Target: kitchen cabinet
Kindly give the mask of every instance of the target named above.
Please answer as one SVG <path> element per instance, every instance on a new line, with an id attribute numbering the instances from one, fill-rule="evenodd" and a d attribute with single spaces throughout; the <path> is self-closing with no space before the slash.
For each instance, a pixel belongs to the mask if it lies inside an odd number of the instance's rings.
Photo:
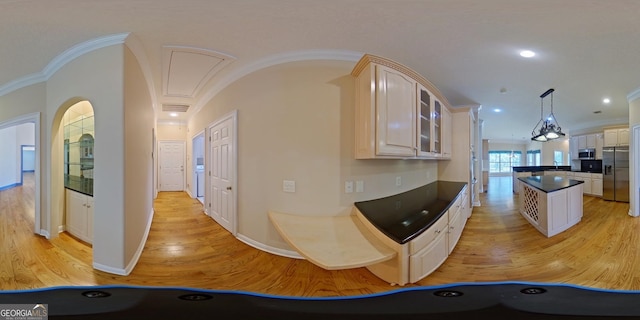
<path id="1" fill-rule="evenodd" d="M 584 135 L 577 137 L 578 143 L 578 149 L 583 149 L 587 148 L 587 137 Z"/>
<path id="2" fill-rule="evenodd" d="M 409 159 L 413 158 L 428 159 L 451 158 L 450 154 L 444 154 L 444 150 L 451 151 L 452 130 L 446 126 L 451 125 L 448 108 L 438 90 L 425 79 L 410 69 L 387 59 L 370 55 L 364 55 L 354 68 L 352 74 L 356 80 L 355 137 L 355 159 Z"/>
<path id="3" fill-rule="evenodd" d="M 453 133 L 452 126 L 452 117 L 451 113 L 449 109 L 445 107 L 446 108 L 442 108 L 442 136 L 441 140 L 442 148 L 442 158 L 446 159 L 450 159 L 452 154 L 452 137 Z"/>
<path id="4" fill-rule="evenodd" d="M 594 134 L 590 134 L 585 136 L 586 145 L 584 146 L 587 148 L 591 148 L 595 149 L 596 145 L 596 135 Z"/>
<path id="5" fill-rule="evenodd" d="M 596 134 L 595 137 L 595 158 L 598 159 L 602 159 L 603 152 L 603 148 L 604 142 L 603 134 Z"/>
<path id="6" fill-rule="evenodd" d="M 429 227 L 410 240 L 406 241 L 399 241 L 388 233 L 384 233 L 375 225 L 376 221 L 388 221 L 389 219 L 380 219 L 380 214 L 372 220 L 372 213 L 380 208 L 380 204 L 390 201 L 389 197 L 360 203 L 356 203 L 355 213 L 357 217 L 374 236 L 396 252 L 396 256 L 390 260 L 365 266 L 367 269 L 380 278 L 392 284 L 403 285 L 407 283 L 415 283 L 436 270 L 444 262 L 454 249 L 460 238 L 471 210 L 470 203 L 470 190 L 466 184 L 460 188 L 459 182 L 445 182 L 441 181 L 436 183 L 438 192 L 451 187 L 444 197 L 453 200 L 445 211 L 437 213 L 434 217 L 421 223 L 429 223 Z M 403 228 L 392 228 L 402 233 L 407 225 L 403 225 Z M 420 189 L 420 194 L 410 195 L 421 197 L 424 189 Z M 459 190 L 453 198 L 454 193 L 448 193 L 455 190 Z M 397 203 L 402 203 L 402 198 L 398 198 Z M 406 202 L 407 193 L 402 196 Z M 397 195 L 391 198 L 401 196 Z"/>
<path id="7" fill-rule="evenodd" d="M 604 147 L 621 146 L 629 146 L 629 128 L 621 128 L 619 129 L 608 129 L 604 130 Z"/>
<path id="8" fill-rule="evenodd" d="M 602 174 L 591 174 L 591 183 L 592 181 L 591 188 L 591 194 L 595 196 L 600 196 L 600 198 L 603 194 L 603 178 Z"/>
<path id="9" fill-rule="evenodd" d="M 578 136 L 575 136 L 570 138 L 570 156 L 572 160 L 577 160 L 579 155 L 579 148 L 578 143 L 579 145 Z"/>
<path id="10" fill-rule="evenodd" d="M 533 174 L 530 172 L 513 172 L 512 182 L 513 184 L 512 188 L 512 192 L 515 194 L 518 194 L 519 192 L 519 182 L 518 178 L 523 177 L 531 176 Z"/>
<path id="11" fill-rule="evenodd" d="M 68 189 L 66 189 L 65 199 L 66 229 L 72 235 L 88 243 L 92 244 L 93 232 L 93 210 L 94 202 L 93 197 Z"/>

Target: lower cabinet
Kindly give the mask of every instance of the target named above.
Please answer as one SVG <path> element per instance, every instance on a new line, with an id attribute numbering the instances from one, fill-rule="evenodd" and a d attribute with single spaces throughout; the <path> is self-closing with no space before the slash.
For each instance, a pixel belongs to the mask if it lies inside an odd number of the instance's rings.
<path id="1" fill-rule="evenodd" d="M 68 189 L 66 189 L 65 199 L 66 197 L 66 230 L 74 236 L 88 243 L 92 244 L 93 232 L 93 210 L 94 202 L 93 197 Z"/>
<path id="2" fill-rule="evenodd" d="M 410 256 L 410 265 L 409 269 L 410 271 L 409 282 L 413 283 L 418 281 L 434 271 L 445 261 L 448 256 L 449 252 L 447 244 L 447 232 L 441 232 L 435 239 L 424 248 L 415 254 Z"/>
<path id="3" fill-rule="evenodd" d="M 410 242 L 409 253 L 409 282 L 413 283 L 418 281 L 425 277 L 437 269 L 447 258 L 452 252 L 460 238 L 468 217 L 467 209 L 470 207 L 466 204 L 468 200 L 466 187 L 458 198 L 444 215 L 432 226 L 415 239 Z"/>

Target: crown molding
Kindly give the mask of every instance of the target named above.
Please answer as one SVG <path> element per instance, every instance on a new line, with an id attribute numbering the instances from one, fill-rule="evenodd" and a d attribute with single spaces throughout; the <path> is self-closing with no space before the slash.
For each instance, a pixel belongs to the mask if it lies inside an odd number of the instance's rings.
<path id="1" fill-rule="evenodd" d="M 331 60 L 357 62 L 362 57 L 363 53 L 359 52 L 343 50 L 310 50 L 308 51 L 298 51 L 272 55 L 240 68 L 224 77 L 208 90 L 198 102 L 194 104 L 193 114 L 197 114 L 213 97 L 229 85 L 239 79 L 253 72 L 275 65 L 291 62 L 317 60 Z"/>
<path id="2" fill-rule="evenodd" d="M 627 101 L 630 102 L 640 98 L 640 88 L 637 88 L 636 90 L 627 95 Z"/>
<path id="3" fill-rule="evenodd" d="M 97 38 L 81 43 L 70 48 L 57 56 L 47 64 L 43 70 L 17 79 L 8 83 L 5 85 L 0 87 L 0 96 L 2 96 L 22 88 L 38 83 L 46 81 L 62 67 L 78 57 L 95 50 L 117 44 L 123 44 L 129 33 L 120 33 Z"/>

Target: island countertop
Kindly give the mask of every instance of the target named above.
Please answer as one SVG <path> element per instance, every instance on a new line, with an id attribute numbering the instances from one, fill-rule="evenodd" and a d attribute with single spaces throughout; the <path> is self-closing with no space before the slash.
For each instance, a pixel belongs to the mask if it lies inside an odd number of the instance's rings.
<path id="1" fill-rule="evenodd" d="M 574 180 L 559 176 L 531 176 L 527 177 L 523 177 L 517 178 L 521 181 L 543 192 L 548 193 L 571 187 L 580 184 L 584 183 L 584 181 Z"/>
<path id="2" fill-rule="evenodd" d="M 354 203 L 357 208 L 367 220 L 373 224 L 376 228 L 399 244 L 403 244 L 415 238 L 439 219 L 449 208 L 457 198 L 462 190 L 467 184 L 463 182 L 437 181 L 403 193 L 387 197 Z"/>

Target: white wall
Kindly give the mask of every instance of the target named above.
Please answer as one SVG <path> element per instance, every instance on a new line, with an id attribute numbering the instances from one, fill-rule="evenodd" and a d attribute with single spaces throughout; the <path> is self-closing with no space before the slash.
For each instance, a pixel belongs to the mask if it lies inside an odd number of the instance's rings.
<path id="1" fill-rule="evenodd" d="M 541 165 L 548 166 L 554 166 L 554 151 L 563 151 L 563 163 L 557 165 L 570 165 L 569 152 L 569 141 L 568 137 L 563 139 L 559 139 L 546 142 L 531 141 L 527 147 L 527 150 L 541 150 Z"/>
<path id="2" fill-rule="evenodd" d="M 21 145 L 35 145 L 35 129 L 33 123 L 25 123 L 0 129 L 0 189 L 18 185 L 22 182 L 21 149 Z"/>
<path id="3" fill-rule="evenodd" d="M 64 202 L 63 177 L 63 137 L 61 129 L 61 120 L 66 109 L 78 101 L 87 100 L 91 103 L 95 114 L 94 180 L 94 224 L 94 228 L 93 251 L 94 266 L 111 271 L 123 270 L 126 266 L 124 250 L 125 209 L 124 178 L 124 112 L 123 108 L 124 68 L 124 45 L 111 45 L 85 54 L 64 65 L 46 82 L 47 115 L 45 132 L 49 135 L 43 144 L 47 147 L 44 156 L 51 171 L 49 175 L 50 183 L 46 184 L 49 200 L 47 209 L 51 217 L 49 229 L 55 234 L 63 222 Z"/>
<path id="4" fill-rule="evenodd" d="M 20 167 L 16 161 L 19 157 L 16 135 L 17 135 L 17 130 L 15 126 L 5 128 L 0 130 L 0 174 L 0 189 L 10 187 L 15 185 L 20 181 L 18 173 L 20 171 Z"/>
<path id="5" fill-rule="evenodd" d="M 16 152 L 17 156 L 16 159 L 17 173 L 18 181 L 21 182 L 22 180 L 21 176 L 22 174 L 21 170 L 23 170 L 22 165 L 22 145 L 28 145 L 32 146 L 35 145 L 35 125 L 32 123 L 25 123 L 16 126 Z"/>
<path id="6" fill-rule="evenodd" d="M 261 244 L 280 249 L 289 249 L 288 245 L 283 241 L 267 218 L 267 211 L 272 210 L 303 215 L 333 215 L 350 213 L 354 202 L 387 196 L 412 189 L 436 180 L 438 164 L 433 160 L 354 160 L 354 79 L 350 74 L 355 63 L 336 61 L 305 61 L 282 64 L 259 70 L 236 81 L 221 91 L 189 122 L 189 132 L 196 134 L 223 115 L 238 109 L 238 216 L 239 234 Z M 344 193 L 344 182 L 364 180 L 364 193 Z M 286 193 L 282 191 L 283 180 L 296 180 L 296 193 Z M 395 176 L 401 176 L 402 187 L 395 187 Z M 188 154 L 192 154 L 191 139 L 188 139 Z M 191 172 L 191 162 L 187 162 L 189 166 L 187 172 Z"/>
<path id="7" fill-rule="evenodd" d="M 144 246 L 153 215 L 153 161 L 152 154 L 153 150 L 152 135 L 154 124 L 154 112 L 151 97 L 142 71 L 137 59 L 129 49 L 125 46 L 124 111 L 125 149 L 124 159 L 125 169 L 124 173 L 125 177 L 124 186 L 125 203 L 124 210 L 125 219 L 124 260 L 128 272 L 132 269 L 141 253 Z"/>

